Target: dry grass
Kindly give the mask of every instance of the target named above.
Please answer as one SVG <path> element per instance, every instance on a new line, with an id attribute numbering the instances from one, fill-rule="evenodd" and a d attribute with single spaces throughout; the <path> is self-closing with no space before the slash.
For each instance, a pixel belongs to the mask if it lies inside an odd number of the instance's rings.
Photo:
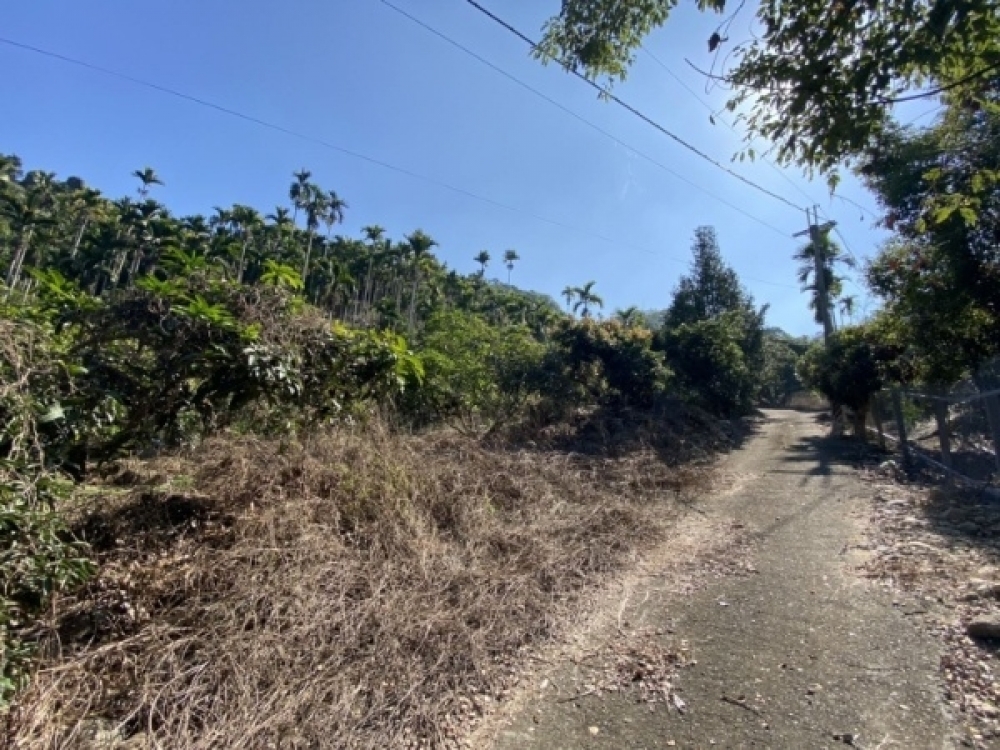
<path id="1" fill-rule="evenodd" d="M 79 525 L 100 555 L 103 572 L 84 592 L 57 602 L 51 618 L 36 633 L 46 658 L 8 726 L 13 748 L 94 746 L 93 736 L 132 738 L 128 747 L 194 748 L 439 747 L 448 743 L 449 719 L 477 696 L 499 694 L 519 653 L 553 636 L 577 593 L 627 562 L 633 552 L 663 537 L 676 508 L 677 492 L 705 472 L 668 467 L 656 450 L 638 449 L 623 457 L 490 447 L 457 435 L 403 436 L 374 428 L 319 435 L 306 444 L 219 439 L 202 446 L 198 456 L 132 465 L 118 475 L 119 483 L 145 477 L 161 483 L 156 489 L 117 489 L 113 479 L 100 489 Z"/>

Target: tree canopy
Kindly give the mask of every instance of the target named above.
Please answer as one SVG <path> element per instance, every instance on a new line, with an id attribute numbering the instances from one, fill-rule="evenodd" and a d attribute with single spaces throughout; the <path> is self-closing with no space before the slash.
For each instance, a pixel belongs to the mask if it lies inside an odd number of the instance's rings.
<path id="1" fill-rule="evenodd" d="M 762 136 L 773 143 L 778 163 L 797 163 L 826 173 L 862 154 L 888 125 L 893 104 L 913 98 L 929 98 L 942 91 L 970 104 L 985 101 L 994 89 L 992 76 L 1000 69 L 1000 4 L 995 0 L 811 0 L 792 3 L 763 0 L 757 5 L 753 36 L 747 39 L 732 39 L 732 23 L 745 6 L 720 0 L 698 0 L 699 9 L 726 15 L 706 43 L 711 56 L 726 55 L 720 70 L 707 74 L 733 89 L 727 106 L 746 118 L 750 137 Z M 639 47 L 650 32 L 666 23 L 678 0 L 563 0 L 560 12 L 546 23 L 544 42 L 535 53 L 608 83 L 624 79 Z"/>
<path id="2" fill-rule="evenodd" d="M 670 327 L 709 319 L 728 311 L 742 309 L 752 305 L 752 300 L 741 286 L 736 272 L 723 261 L 715 229 L 709 225 L 696 228 L 692 251 L 693 257 L 689 273 L 679 280 L 672 302 L 666 312 L 664 324 Z"/>
<path id="3" fill-rule="evenodd" d="M 918 130 L 898 127 L 886 131 L 860 170 L 887 213 L 885 222 L 896 234 L 867 269 L 869 285 L 884 302 L 885 327 L 905 348 L 920 378 L 947 383 L 1000 353 L 1000 175 L 1000 108 L 990 107 L 979 110 L 952 103 L 934 126 Z"/>
<path id="4" fill-rule="evenodd" d="M 711 409 L 730 415 L 748 412 L 755 403 L 762 383 L 765 353 L 763 332 L 766 308 L 756 309 L 751 295 L 743 288 L 735 271 L 723 261 L 714 227 L 705 226 L 695 229 L 690 272 L 679 280 L 671 305 L 666 310 L 660 338 L 668 361 L 681 383 Z"/>

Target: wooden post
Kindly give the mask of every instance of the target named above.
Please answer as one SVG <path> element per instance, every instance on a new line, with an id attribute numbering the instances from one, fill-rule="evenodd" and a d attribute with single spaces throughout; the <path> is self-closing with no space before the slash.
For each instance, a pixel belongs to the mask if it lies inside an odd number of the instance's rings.
<path id="1" fill-rule="evenodd" d="M 911 462 L 910 452 L 907 438 L 905 421 L 903 412 L 901 395 L 898 388 L 893 388 L 892 393 L 893 410 L 896 422 L 900 449 L 901 449 L 904 464 L 908 466 Z"/>
<path id="2" fill-rule="evenodd" d="M 873 420 L 877 429 L 879 447 L 885 451 L 886 443 L 883 425 L 881 410 L 879 406 L 879 400 L 880 394 L 876 394 L 872 401 L 871 408 Z"/>

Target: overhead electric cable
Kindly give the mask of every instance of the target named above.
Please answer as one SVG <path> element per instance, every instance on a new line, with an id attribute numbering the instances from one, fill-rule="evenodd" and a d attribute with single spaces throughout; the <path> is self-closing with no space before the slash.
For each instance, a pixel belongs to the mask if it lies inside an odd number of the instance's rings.
<path id="1" fill-rule="evenodd" d="M 710 113 L 713 124 L 717 120 L 727 127 L 730 131 L 739 136 L 743 135 L 733 124 L 716 112 L 715 108 L 703 98 L 664 62 L 647 48 L 642 46 L 643 52 L 669 75 L 697 101 L 705 107 Z M 769 166 L 781 177 L 812 204 L 816 203 L 815 199 L 810 195 L 779 166 L 762 154 L 759 159 Z M 750 143 L 750 145 L 758 140 L 754 138 Z"/>
<path id="2" fill-rule="evenodd" d="M 383 4 L 444 41 L 462 51 L 501 75 L 523 88 L 624 148 L 685 183 L 711 197 L 735 211 L 779 234 L 784 237 L 789 237 L 788 233 L 698 184 L 633 146 L 623 141 L 612 133 L 572 110 L 538 89 L 518 78 L 459 42 L 436 29 L 388 0 L 380 0 Z"/>
<path id="3" fill-rule="evenodd" d="M 568 72 L 596 90 L 602 96 L 622 107 L 631 113 L 697 156 L 751 187 L 776 200 L 798 211 L 804 211 L 805 209 L 731 169 L 668 129 L 664 126 L 615 94 L 609 89 L 592 80 L 571 65 L 563 63 L 564 67 Z M 464 0 L 471 6 L 519 38 L 540 54 L 545 54 L 537 43 L 475 0 Z"/>
<path id="4" fill-rule="evenodd" d="M 507 204 L 446 182 L 329 142 L 320 138 L 303 133 L 178 90 L 111 69 L 4 37 L 0 37 L 0 43 L 129 82 L 224 114 L 322 147 L 384 168 L 514 213 L 522 213 L 538 221 L 589 236 L 619 247 L 629 247 L 654 256 L 666 258 L 675 262 L 688 263 L 679 259 L 669 257 L 641 245 L 625 241 Z M 747 280 L 778 287 L 794 288 L 789 285 L 745 276 Z"/>

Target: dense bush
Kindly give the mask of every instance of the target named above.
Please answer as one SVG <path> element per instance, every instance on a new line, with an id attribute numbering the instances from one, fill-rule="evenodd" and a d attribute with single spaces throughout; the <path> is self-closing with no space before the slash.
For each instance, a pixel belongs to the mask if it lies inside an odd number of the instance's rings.
<path id="1" fill-rule="evenodd" d="M 545 349 L 524 326 L 513 325 L 493 326 L 478 314 L 453 310 L 436 313 L 428 321 L 419 350 L 426 378 L 419 389 L 410 389 L 401 400 L 405 415 L 417 425 L 445 421 L 467 431 L 490 429 L 508 421 L 518 414 L 537 391 L 537 375 Z"/>
<path id="2" fill-rule="evenodd" d="M 126 451 L 143 451 L 193 440 L 230 425 L 251 407 L 279 407 L 292 422 L 325 421 L 379 400 L 389 400 L 404 389 L 420 383 L 420 362 L 408 351 L 405 340 L 395 334 L 356 330 L 328 321 L 305 306 L 295 294 L 276 285 L 245 286 L 198 274 L 164 280 L 146 276 L 133 288 L 94 299 L 54 272 L 38 275 L 40 310 L 53 320 L 77 373 L 72 385 L 52 394 L 51 408 L 62 414 L 59 452 L 75 458 L 66 468 L 83 472 L 87 455 L 102 461 Z"/>
<path id="3" fill-rule="evenodd" d="M 652 350 L 653 337 L 651 332 L 643 328 L 627 326 L 617 321 L 597 322 L 589 318 L 577 321 L 564 321 L 557 326 L 551 335 L 551 346 L 542 375 L 541 385 L 550 402 L 569 404 L 584 402 L 643 407 L 652 406 L 660 396 L 668 392 L 672 376 L 660 353 Z"/>
<path id="4" fill-rule="evenodd" d="M 905 371 L 900 359 L 901 350 L 885 337 L 885 330 L 876 323 L 863 326 L 849 326 L 838 331 L 827 344 L 817 343 L 806 352 L 799 365 L 799 372 L 804 382 L 827 397 L 832 403 L 846 406 L 852 410 L 855 420 L 855 433 L 861 438 L 864 434 L 867 414 L 872 398 L 887 382 L 900 379 Z"/>
<path id="5" fill-rule="evenodd" d="M 767 308 L 757 309 L 749 292 L 740 284 L 737 274 L 723 260 L 714 228 L 700 227 L 695 231 L 690 272 L 680 279 L 671 304 L 666 311 L 657 346 L 665 352 L 668 364 L 676 372 L 679 384 L 686 394 L 708 410 L 727 417 L 748 413 L 756 403 L 762 384 L 765 365 L 764 319 Z"/>
<path id="6" fill-rule="evenodd" d="M 744 335 L 744 318 L 739 312 L 730 312 L 705 320 L 683 324 L 664 333 L 663 342 L 667 357 L 677 376 L 678 383 L 688 396 L 712 412 L 729 417 L 749 412 L 754 407 L 757 376 L 752 370 L 741 345 Z"/>
<path id="7" fill-rule="evenodd" d="M 798 373 L 798 363 L 808 344 L 793 339 L 779 330 L 773 329 L 765 332 L 763 356 L 763 370 L 761 374 L 758 398 L 761 404 L 765 406 L 777 407 L 786 405 L 790 396 L 804 388 Z"/>

